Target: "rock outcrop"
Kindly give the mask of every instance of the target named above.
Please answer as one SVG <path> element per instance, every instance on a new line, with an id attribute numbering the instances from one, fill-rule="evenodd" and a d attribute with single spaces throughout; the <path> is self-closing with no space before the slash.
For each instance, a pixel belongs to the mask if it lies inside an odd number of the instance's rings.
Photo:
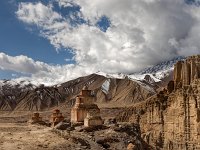
<path id="1" fill-rule="evenodd" d="M 188 58 L 187 57 L 186 61 L 180 61 L 175 64 L 174 69 L 174 74 L 175 88 L 178 89 L 184 86 L 190 85 L 194 80 L 200 78 L 200 57 L 198 56 L 192 56 Z"/>
<path id="2" fill-rule="evenodd" d="M 177 62 L 174 68 L 174 81 L 170 81 L 167 88 L 155 95 L 143 102 L 139 103 L 134 106 L 130 108 L 119 117 L 118 116 L 118 120 L 134 122 L 140 124 L 141 132 L 144 140 L 149 144 L 153 146 L 158 149 L 171 150 L 180 150 L 184 149 L 189 150 L 200 150 L 200 55 L 187 58 L 185 62 Z"/>

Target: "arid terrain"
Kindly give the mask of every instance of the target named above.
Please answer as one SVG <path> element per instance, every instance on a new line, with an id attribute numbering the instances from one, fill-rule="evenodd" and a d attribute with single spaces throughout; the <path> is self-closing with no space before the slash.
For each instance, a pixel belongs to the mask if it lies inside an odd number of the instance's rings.
<path id="1" fill-rule="evenodd" d="M 27 123 L 28 120 L 31 113 L 24 115 L 21 114 L 16 116 L 7 112 L 0 116 L 0 150 L 14 150 L 18 149 L 25 150 L 29 149 L 30 150 L 71 150 L 94 149 L 98 150 L 105 149 L 114 149 L 119 150 L 126 149 L 128 141 L 132 141 L 134 136 L 136 139 L 137 127 L 131 126 L 128 124 L 110 124 L 106 126 L 102 127 L 98 129 L 89 129 L 81 127 L 77 127 L 73 130 L 60 130 L 43 125 L 36 124 L 32 125 Z M 130 130 L 124 130 L 125 127 Z"/>
<path id="2" fill-rule="evenodd" d="M 200 13 L 200 0 L 64 0 L 0 0 L 0 122 L 0 150 L 200 150 Z"/>
<path id="3" fill-rule="evenodd" d="M 40 126 L 28 126 L 27 124 L 21 123 L 1 123 L 0 126 L 1 135 L 0 140 L 0 149 L 3 150 L 12 150 L 21 149 L 25 150 L 30 149 L 30 150 L 43 149 L 68 149 L 70 142 L 60 137 L 56 134 L 51 131 L 53 129 Z"/>
<path id="4" fill-rule="evenodd" d="M 155 83 L 152 85 L 143 81 L 133 81 L 127 78 L 121 79 L 111 79 L 98 75 L 91 75 L 67 82 L 57 87 L 48 87 L 42 86 L 32 89 L 22 88 L 3 87 L 2 94 L 1 106 L 0 119 L 0 149 L 5 150 L 27 149 L 32 150 L 41 150 L 45 149 L 50 150 L 71 150 L 94 149 L 99 150 L 103 149 L 116 150 L 172 150 L 200 150 L 199 138 L 200 132 L 200 79 L 200 55 L 188 57 L 186 60 L 177 62 L 174 67 L 173 79 L 166 83 Z"/>
<path id="5" fill-rule="evenodd" d="M 8 115 L 8 113 L 0 116 L 0 134 L 1 132 L 0 141 L 0 149 L 3 150 L 12 150 L 21 149 L 25 150 L 30 149 L 30 150 L 43 149 L 69 149 L 65 146 L 70 146 L 70 142 L 60 137 L 52 131 L 52 128 L 44 126 L 34 125 L 28 125 L 27 122 L 28 116 L 20 116 L 22 117 L 12 115 Z"/>

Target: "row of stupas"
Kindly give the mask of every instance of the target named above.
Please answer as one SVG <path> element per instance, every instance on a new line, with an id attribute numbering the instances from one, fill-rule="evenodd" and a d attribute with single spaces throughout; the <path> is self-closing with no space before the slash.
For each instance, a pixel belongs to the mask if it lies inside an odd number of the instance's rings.
<path id="1" fill-rule="evenodd" d="M 100 115 L 100 110 L 96 104 L 94 104 L 94 96 L 92 96 L 91 92 L 85 85 L 82 90 L 78 96 L 76 97 L 76 101 L 74 106 L 71 110 L 71 123 L 78 123 L 83 122 L 86 127 L 94 126 L 98 126 L 103 124 L 103 121 Z M 52 114 L 50 118 L 50 122 L 52 127 L 56 126 L 58 123 L 64 121 L 64 118 L 62 114 L 59 109 L 55 109 Z M 42 122 L 42 118 L 38 112 L 36 112 L 35 114 L 34 112 L 29 122 L 30 123 L 40 123 Z"/>
<path id="2" fill-rule="evenodd" d="M 50 120 L 49 120 L 52 127 L 56 126 L 58 123 L 64 121 L 64 118 L 62 114 L 59 109 L 55 109 L 50 117 Z M 37 123 L 42 124 L 44 124 L 44 120 L 43 122 L 42 118 L 38 112 L 36 112 L 32 114 L 32 116 L 28 122 L 28 123 L 33 124 Z"/>

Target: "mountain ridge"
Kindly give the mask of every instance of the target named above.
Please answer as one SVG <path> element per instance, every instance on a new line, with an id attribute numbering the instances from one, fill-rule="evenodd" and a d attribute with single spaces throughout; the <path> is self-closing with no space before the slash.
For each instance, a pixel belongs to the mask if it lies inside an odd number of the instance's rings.
<path id="1" fill-rule="evenodd" d="M 107 74 L 102 72 L 98 72 L 87 76 L 80 77 L 76 79 L 52 86 L 45 86 L 44 84 L 36 85 L 32 84 L 31 81 L 20 81 L 18 84 L 16 81 L 8 80 L 0 80 L 0 110 L 42 110 L 49 109 L 55 106 L 59 106 L 61 103 L 69 107 L 73 105 L 76 95 L 78 95 L 83 86 L 87 85 L 93 91 L 97 98 L 95 102 L 100 104 L 105 103 L 111 105 L 127 106 L 142 101 L 151 96 L 155 94 L 156 89 L 165 86 L 167 82 L 172 78 L 172 74 L 171 69 L 174 63 L 182 59 L 179 58 L 172 61 L 164 63 L 161 63 L 160 68 L 158 64 L 157 66 L 137 74 L 128 75 L 120 74 Z M 162 72 L 167 72 L 162 78 L 158 79 L 155 75 L 155 71 Z M 151 74 L 148 74 L 149 71 Z M 166 71 L 166 67 L 168 70 Z"/>

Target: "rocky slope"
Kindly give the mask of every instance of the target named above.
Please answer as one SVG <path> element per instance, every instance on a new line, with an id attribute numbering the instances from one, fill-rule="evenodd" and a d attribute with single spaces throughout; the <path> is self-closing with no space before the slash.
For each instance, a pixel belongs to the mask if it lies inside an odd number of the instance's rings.
<path id="1" fill-rule="evenodd" d="M 22 98 L 24 94 L 22 93 L 25 93 L 34 89 L 35 87 L 34 85 L 29 82 L 22 82 L 18 83 L 13 81 L 14 80 L 1 80 L 0 83 L 0 110 L 12 110 L 17 106 L 15 105 L 19 102 L 20 98 Z"/>
<path id="2" fill-rule="evenodd" d="M 145 85 L 141 83 L 133 81 L 127 78 L 123 79 L 108 78 L 95 74 L 83 77 L 55 86 L 50 87 L 46 87 L 43 85 L 38 86 L 40 87 L 35 87 L 28 85 L 21 87 L 18 85 L 12 86 L 8 86 L 11 84 L 4 84 L 2 87 L 2 93 L 0 99 L 0 110 L 14 110 L 18 111 L 31 110 L 45 110 L 55 106 L 60 106 L 60 107 L 64 105 L 69 107 L 73 105 L 76 95 L 78 95 L 83 86 L 87 85 L 89 89 L 93 90 L 93 93 L 96 97 L 96 103 L 104 103 L 109 104 L 112 106 L 126 106 L 134 103 L 139 102 L 144 100 L 155 93 L 151 85 Z"/>

